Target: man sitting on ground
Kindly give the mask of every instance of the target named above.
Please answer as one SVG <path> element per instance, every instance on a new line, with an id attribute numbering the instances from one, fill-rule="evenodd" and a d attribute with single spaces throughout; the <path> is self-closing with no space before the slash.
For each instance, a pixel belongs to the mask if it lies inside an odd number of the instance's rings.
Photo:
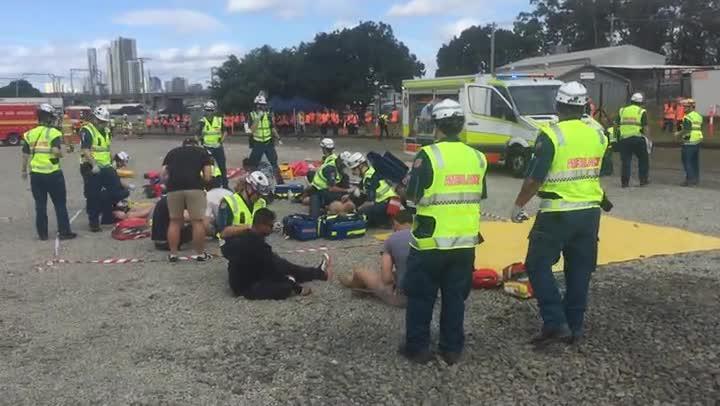
<path id="1" fill-rule="evenodd" d="M 366 290 L 373 294 L 386 303 L 395 306 L 402 307 L 406 306 L 406 298 L 402 290 L 404 276 L 406 271 L 406 264 L 410 248 L 411 229 L 413 220 L 411 212 L 402 210 L 393 219 L 393 227 L 394 233 L 385 241 L 381 259 L 381 269 L 379 273 L 368 269 L 354 269 L 351 276 L 347 275 L 339 278 L 342 285 L 348 288 L 359 290 Z"/>
<path id="2" fill-rule="evenodd" d="M 151 239 L 154 243 L 156 249 L 163 251 L 170 251 L 167 235 L 170 220 L 167 200 L 167 196 L 162 196 L 157 202 L 153 209 L 151 224 Z M 182 248 L 182 246 L 192 241 L 192 226 L 186 222 L 184 223 L 180 231 L 180 240 L 179 247 Z"/>
<path id="3" fill-rule="evenodd" d="M 223 255 L 228 261 L 229 284 L 234 294 L 253 300 L 261 300 L 265 299 L 282 300 L 294 295 L 307 295 L 311 293 L 310 289 L 301 285 L 301 283 L 314 280 L 321 280 L 328 281 L 332 279 L 332 274 L 329 256 L 325 253 L 319 267 L 307 267 L 296 265 L 274 254 L 271 247 L 264 239 L 272 233 L 276 218 L 275 213 L 266 208 L 260 208 L 254 214 L 251 228 L 226 239 L 225 244 L 221 247 Z"/>

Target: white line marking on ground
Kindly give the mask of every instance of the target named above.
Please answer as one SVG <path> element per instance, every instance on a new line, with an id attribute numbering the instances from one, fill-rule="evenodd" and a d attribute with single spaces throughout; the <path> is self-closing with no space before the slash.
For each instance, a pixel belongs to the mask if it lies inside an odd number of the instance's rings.
<path id="1" fill-rule="evenodd" d="M 79 209 L 71 218 L 70 221 L 71 225 L 77 217 L 81 214 L 82 210 L 83 209 Z"/>

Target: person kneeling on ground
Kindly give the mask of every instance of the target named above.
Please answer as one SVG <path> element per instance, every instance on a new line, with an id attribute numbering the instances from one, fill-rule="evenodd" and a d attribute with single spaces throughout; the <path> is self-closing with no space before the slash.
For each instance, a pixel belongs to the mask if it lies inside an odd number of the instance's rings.
<path id="1" fill-rule="evenodd" d="M 357 197 L 362 197 L 359 201 L 363 201 L 357 209 L 360 214 L 366 215 L 368 227 L 389 226 L 389 217 L 387 213 L 390 200 L 398 196 L 391 186 L 377 174 L 374 168 L 369 165 L 365 156 L 359 152 L 355 152 L 348 159 L 348 166 L 353 172 L 353 173 L 361 178 L 359 188 L 354 189 L 353 194 Z M 342 199 L 343 202 L 347 202 L 351 199 L 350 195 L 345 195 Z"/>
<path id="2" fill-rule="evenodd" d="M 349 189 L 341 185 L 343 169 L 343 163 L 334 152 L 334 140 L 326 138 L 321 141 L 321 146 L 323 153 L 323 163 L 317 172 L 312 176 L 310 192 L 309 190 L 310 204 L 309 215 L 314 218 L 321 216 L 321 209 L 329 205 L 333 202 L 340 200 L 343 195 L 348 193 Z"/>
<path id="3" fill-rule="evenodd" d="M 205 220 L 206 236 L 216 236 L 217 232 L 216 227 L 216 220 L 218 217 L 220 204 L 222 203 L 225 197 L 233 195 L 232 191 L 224 188 L 222 185 L 222 178 L 218 176 L 212 178 L 208 185 L 207 184 L 206 197 L 207 203 L 205 215 Z"/>
<path id="4" fill-rule="evenodd" d="M 307 295 L 312 292 L 309 288 L 301 286 L 301 283 L 314 280 L 330 281 L 333 275 L 329 256 L 325 253 L 319 267 L 306 267 L 293 264 L 273 253 L 272 248 L 264 239 L 273 232 L 274 224 L 276 217 L 274 212 L 266 208 L 261 208 L 254 214 L 251 228 L 227 239 L 221 248 L 223 256 L 229 261 L 228 266 L 229 285 L 235 295 L 240 296 L 253 300 L 261 300 L 265 299 L 282 300 L 294 295 Z"/>
<path id="5" fill-rule="evenodd" d="M 367 290 L 386 303 L 394 306 L 405 307 L 407 300 L 402 288 L 404 276 L 406 271 L 406 264 L 410 249 L 411 228 L 413 219 L 411 213 L 407 211 L 400 211 L 393 219 L 393 227 L 394 233 L 385 241 L 381 259 L 381 269 L 380 273 L 367 269 L 359 269 L 353 270 L 352 275 L 338 278 L 342 285 L 348 288 L 359 290 Z"/>
<path id="6" fill-rule="evenodd" d="M 246 231 L 251 227 L 254 214 L 260 209 L 265 208 L 267 204 L 265 198 L 272 193 L 269 178 L 263 173 L 259 171 L 254 171 L 236 184 L 235 193 L 224 197 L 220 203 L 216 220 L 216 228 L 221 245 L 225 243 L 223 240 L 240 234 Z"/>

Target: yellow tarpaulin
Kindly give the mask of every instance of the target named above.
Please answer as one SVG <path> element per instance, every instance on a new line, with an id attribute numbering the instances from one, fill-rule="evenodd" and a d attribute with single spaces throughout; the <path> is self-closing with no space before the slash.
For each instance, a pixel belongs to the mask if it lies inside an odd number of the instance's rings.
<path id="1" fill-rule="evenodd" d="M 601 220 L 598 264 L 605 264 L 625 261 L 654 256 L 720 249 L 720 238 L 708 236 L 679 229 L 619 219 L 611 216 L 604 215 Z M 499 270 L 514 262 L 524 262 L 528 244 L 527 237 L 532 226 L 534 219 L 521 224 L 506 222 L 482 222 L 481 229 L 485 242 L 476 249 L 476 268 L 491 268 Z M 379 240 L 385 240 L 389 234 L 376 235 Z"/>

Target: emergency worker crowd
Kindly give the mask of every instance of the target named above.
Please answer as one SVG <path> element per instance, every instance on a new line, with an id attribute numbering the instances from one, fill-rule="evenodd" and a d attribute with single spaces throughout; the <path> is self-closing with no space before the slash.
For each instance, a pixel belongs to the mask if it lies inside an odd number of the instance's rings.
<path id="1" fill-rule="evenodd" d="M 378 270 L 355 268 L 351 274 L 337 275 L 342 286 L 374 295 L 388 304 L 405 308 L 405 338 L 398 353 L 412 361 L 424 364 L 435 357 L 430 341 L 430 327 L 438 291 L 441 295 L 439 356 L 451 365 L 460 361 L 465 342 L 464 323 L 465 301 L 470 293 L 477 244 L 481 244 L 481 201 L 489 197 L 486 182 L 488 162 L 484 154 L 460 141 L 466 116 L 460 103 L 447 98 L 433 106 L 432 118 L 439 140 L 420 149 L 410 167 L 399 177 L 393 170 L 392 157 L 338 150 L 335 140 L 324 136 L 319 144 L 320 165 L 306 175 L 307 184 L 293 200 L 308 207 L 302 219 L 359 218 L 364 226 L 393 230 L 384 244 Z M 274 116 L 263 93 L 254 98 L 255 109 L 239 120 L 249 131 L 250 154 L 244 161 L 240 178 L 231 186 L 223 143 L 233 127 L 210 100 L 203 107 L 205 114 L 193 127 L 192 134 L 163 158 L 160 178 L 166 190 L 152 207 L 133 206 L 128 200 L 132 188 L 119 175 L 130 159 L 126 152 L 111 153 L 112 136 L 109 111 L 98 106 L 79 132 L 82 140 L 79 167 L 83 179 L 89 232 L 100 232 L 103 224 L 118 224 L 129 219 L 142 219 L 151 224 L 151 237 L 157 249 L 169 251 L 167 258 L 172 264 L 181 260 L 180 247 L 189 242 L 195 252 L 188 260 L 203 262 L 212 260 L 205 243 L 216 239 L 227 262 L 229 290 L 248 299 L 280 299 L 313 293 L 302 283 L 313 280 L 332 281 L 335 274 L 330 256 L 325 253 L 316 267 L 298 266 L 274 253 L 266 238 L 285 226 L 271 209 L 275 193 L 286 186 L 279 166 L 277 146 L 282 145 L 280 128 L 318 126 L 321 134 L 339 134 L 340 127 L 352 131 L 373 121 L 372 116 L 326 110 L 286 116 Z M 563 84 L 556 95 L 558 122 L 540 130 L 528 174 L 509 212 L 511 221 L 518 223 L 530 218 L 523 207 L 534 197 L 540 198 L 540 209 L 531 232 L 525 266 L 543 321 L 540 331 L 530 342 L 540 350 L 550 345 L 576 345 L 582 339 L 591 276 L 597 265 L 600 214 L 613 208 L 600 183 L 603 162 L 611 143 L 621 150 L 623 164 L 620 184 L 629 186 L 631 156 L 638 156 L 640 185 L 648 184 L 648 130 L 642 95 L 633 95 L 631 104 L 621 109 L 609 135 L 588 121 L 584 113 L 588 100 L 587 90 L 578 81 Z M 62 169 L 61 132 L 52 126 L 56 113 L 50 105 L 39 106 L 39 126 L 25 134 L 22 149 L 22 177 L 29 177 L 36 210 L 36 228 L 39 240 L 48 240 L 47 195 L 53 201 L 58 224 L 58 239 L 75 239 L 67 215 L 65 182 Z M 684 115 L 678 134 L 684 141 L 682 156 L 687 175 L 684 185 L 696 185 L 700 176 L 697 167 L 702 128 L 692 100 L 683 100 Z M 551 268 L 563 254 L 566 289 L 561 293 Z M 397 111 L 379 117 L 380 123 L 398 123 Z"/>

